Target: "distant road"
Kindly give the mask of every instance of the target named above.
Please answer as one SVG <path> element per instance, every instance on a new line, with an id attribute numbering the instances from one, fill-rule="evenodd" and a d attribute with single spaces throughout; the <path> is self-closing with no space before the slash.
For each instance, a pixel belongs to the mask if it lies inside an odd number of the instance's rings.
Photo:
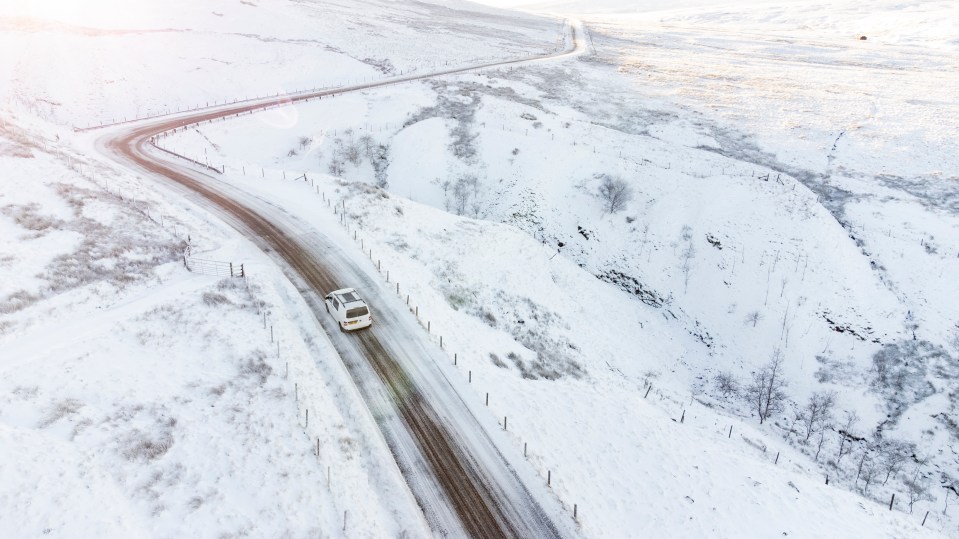
<path id="1" fill-rule="evenodd" d="M 577 535 L 574 527 L 545 489 L 527 486 L 519 475 L 532 475 L 514 468 L 436 365 L 449 359 L 427 339 L 401 303 L 377 292 L 381 289 L 358 264 L 356 253 L 346 252 L 317 229 L 305 233 L 293 217 L 219 179 L 155 150 L 150 142 L 156 135 L 176 128 L 289 103 L 481 69 L 523 64 L 578 55 L 585 51 L 582 23 L 568 24 L 568 47 L 563 52 L 401 77 L 328 90 L 287 95 L 141 121 L 114 127 L 98 141 L 98 148 L 111 159 L 148 176 L 164 180 L 223 219 L 278 262 L 298 288 L 320 324 L 325 329 L 373 414 L 398 466 L 436 535 L 500 538 L 568 537 Z M 342 336 L 323 308 L 322 297 L 329 291 L 347 286 L 361 288 L 374 313 L 375 323 L 369 330 Z"/>

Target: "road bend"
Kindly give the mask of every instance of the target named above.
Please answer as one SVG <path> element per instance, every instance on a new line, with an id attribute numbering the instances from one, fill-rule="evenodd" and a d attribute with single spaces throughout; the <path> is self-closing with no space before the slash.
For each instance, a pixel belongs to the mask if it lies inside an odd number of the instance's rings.
<path id="1" fill-rule="evenodd" d="M 360 265 L 358 253 L 348 252 L 331 238 L 271 204 L 194 166 L 156 150 L 151 141 L 159 134 L 214 119 L 225 118 L 284 104 L 488 68 L 535 63 L 584 53 L 584 28 L 580 23 L 567 25 L 567 48 L 562 52 L 408 76 L 340 88 L 288 95 L 152 119 L 113 127 L 96 141 L 98 150 L 123 165 L 157 179 L 218 216 L 276 261 L 302 294 L 320 326 L 326 331 L 370 410 L 403 475 L 434 533 L 439 536 L 490 538 L 576 537 L 575 527 L 563 515 L 558 503 L 541 487 L 528 488 L 532 473 L 515 469 L 439 367 L 449 358 L 425 336 L 404 305 L 383 290 L 372 275 Z M 350 286 L 362 289 L 376 319 L 371 329 L 343 336 L 324 309 L 323 297 L 327 291 Z"/>

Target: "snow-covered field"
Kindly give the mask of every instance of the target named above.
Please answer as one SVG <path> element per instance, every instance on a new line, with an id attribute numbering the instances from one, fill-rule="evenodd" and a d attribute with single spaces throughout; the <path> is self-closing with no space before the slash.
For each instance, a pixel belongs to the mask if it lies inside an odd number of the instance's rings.
<path id="1" fill-rule="evenodd" d="M 318 196 L 346 202 L 358 259 L 371 247 L 456 358 L 462 392 L 489 397 L 489 428 L 509 417 L 508 444 L 528 449 L 527 463 L 578 518 L 582 536 L 910 536 L 959 532 L 946 485 L 957 488 L 957 396 L 959 232 L 955 22 L 950 3 L 895 4 L 820 6 L 790 3 L 723 9 L 703 1 L 672 12 L 611 1 L 538 5 L 536 9 L 583 15 L 591 29 L 592 56 L 412 83 L 267 111 L 161 139 L 162 146 L 227 168 L 224 179 L 323 229 L 337 220 L 316 209 Z M 199 209 L 92 156 L 66 157 L 91 147 L 63 128 L 124 117 L 490 58 L 519 56 L 560 46 L 561 20 L 459 12 L 421 3 L 255 2 L 184 4 L 177 11 L 145 2 L 142 9 L 64 10 L 56 23 L 29 7 L 6 8 L 2 15 L 4 94 L 0 157 L 7 172 L 0 198 L 0 434 L 0 529 L 7 535 L 182 535 L 337 535 L 349 510 L 348 536 L 425 535 L 425 525 L 343 368 L 291 287 L 266 258 Z M 776 349 L 783 356 L 789 404 L 761 427 L 747 398 L 719 390 L 715 375 L 726 372 L 744 390 Z M 249 281 L 196 276 L 181 267 L 185 234 L 198 257 L 244 262 Z M 807 441 L 797 416 L 815 391 L 837 391 L 834 419 Z M 596 190 L 606 176 L 625 180 L 635 194 L 620 212 L 606 212 Z M 853 410 L 861 417 L 844 443 L 838 433 Z M 263 311 L 282 336 L 279 352 L 263 325 Z M 305 433 L 303 410 L 319 410 Z"/>

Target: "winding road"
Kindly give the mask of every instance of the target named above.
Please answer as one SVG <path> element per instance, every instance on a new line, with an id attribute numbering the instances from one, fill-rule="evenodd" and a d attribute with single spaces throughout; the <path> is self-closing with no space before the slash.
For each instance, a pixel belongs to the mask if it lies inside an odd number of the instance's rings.
<path id="1" fill-rule="evenodd" d="M 570 537 L 578 534 L 569 517 L 563 515 L 558 503 L 539 485 L 527 485 L 532 474 L 515 468 L 457 392 L 438 366 L 449 359 L 428 339 L 400 301 L 382 292 L 374 277 L 361 267 L 362 253 L 348 251 L 318 230 L 311 229 L 304 233 L 304 224 L 256 197 L 183 161 L 157 150 L 151 142 L 158 134 L 207 121 L 234 116 L 284 104 L 481 69 L 540 62 L 584 53 L 584 28 L 578 23 L 568 25 L 567 49 L 558 53 L 401 77 L 347 87 L 275 97 L 115 126 L 97 140 L 97 148 L 110 159 L 149 177 L 163 181 L 217 215 L 271 256 L 297 287 L 344 362 L 371 411 L 399 467 L 435 535 L 498 538 Z M 371 329 L 343 336 L 324 310 L 322 298 L 327 291 L 349 286 L 363 289 L 377 319 Z"/>

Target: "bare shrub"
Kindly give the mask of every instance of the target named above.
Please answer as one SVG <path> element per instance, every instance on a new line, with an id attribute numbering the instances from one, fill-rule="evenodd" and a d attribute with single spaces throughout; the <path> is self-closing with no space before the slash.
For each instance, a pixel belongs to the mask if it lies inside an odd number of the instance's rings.
<path id="1" fill-rule="evenodd" d="M 525 359 L 514 353 L 506 355 L 520 371 L 521 375 L 527 379 L 542 379 L 555 380 L 567 376 L 579 378 L 585 375 L 585 369 L 573 358 L 578 349 L 564 334 L 553 333 L 553 328 L 567 327 L 560 316 L 525 298 L 518 298 L 520 302 L 515 302 L 515 298 L 507 298 L 501 291 L 497 297 L 505 304 L 510 304 L 511 308 L 503 307 L 500 312 L 512 311 L 511 315 L 517 318 L 515 322 L 508 325 L 511 335 L 521 344 L 536 354 L 535 360 Z"/>
<path id="2" fill-rule="evenodd" d="M 816 392 L 811 395 L 805 407 L 805 413 L 803 419 L 803 424 L 805 432 L 804 442 L 807 442 L 814 433 L 821 429 L 831 421 L 833 410 L 834 409 L 837 395 L 832 391 L 825 392 Z"/>
<path id="3" fill-rule="evenodd" d="M 485 309 L 481 309 L 480 313 L 480 317 L 485 323 L 491 327 L 496 327 L 497 319 L 493 313 Z"/>
<path id="4" fill-rule="evenodd" d="M 744 324 L 750 324 L 754 327 L 756 327 L 757 323 L 763 317 L 759 311 L 753 311 L 748 313 L 744 321 Z"/>
<path id="5" fill-rule="evenodd" d="M 910 456 L 916 453 L 916 448 L 914 444 L 892 440 L 884 442 L 880 445 L 881 460 L 879 464 L 885 473 L 883 481 L 884 486 L 890 478 L 898 474 L 902 467 Z"/>
<path id="6" fill-rule="evenodd" d="M 202 298 L 203 303 L 208 306 L 214 307 L 224 305 L 232 305 L 233 303 L 224 295 L 220 293 L 216 292 L 212 292 L 208 291 L 203 293 Z"/>
<path id="7" fill-rule="evenodd" d="M 390 146 L 381 144 L 379 145 L 373 145 L 367 152 L 367 156 L 374 170 L 375 185 L 383 189 L 388 188 L 388 176 L 387 172 L 390 164 Z"/>
<path id="8" fill-rule="evenodd" d="M 472 163 L 475 159 L 477 154 L 476 141 L 480 134 L 471 130 L 472 123 L 460 122 L 454 126 L 450 133 L 452 140 L 449 147 L 454 156 L 468 163 Z"/>
<path id="9" fill-rule="evenodd" d="M 75 413 L 85 405 L 81 401 L 74 399 L 66 399 L 55 404 L 47 413 L 37 426 L 40 428 L 47 428 L 64 417 Z"/>
<path id="10" fill-rule="evenodd" d="M 0 305 L 0 314 L 11 314 L 22 310 L 37 302 L 41 297 L 25 290 L 19 290 L 6 297 Z"/>
<path id="11" fill-rule="evenodd" d="M 358 166 L 362 161 L 362 155 L 358 146 L 354 143 L 350 143 L 343 148 L 342 156 L 345 160 L 349 162 L 355 166 Z"/>
<path id="12" fill-rule="evenodd" d="M 567 376 L 579 379 L 584 373 L 582 367 L 576 362 L 541 350 L 533 360 L 526 360 L 514 353 L 507 354 L 507 358 L 511 360 L 517 368 L 524 379 L 533 380 L 541 379 L 550 380 L 557 380 Z"/>
<path id="13" fill-rule="evenodd" d="M 490 353 L 489 355 L 491 360 L 493 364 L 500 368 L 507 368 L 507 364 L 500 359 L 495 353 Z"/>
<path id="14" fill-rule="evenodd" d="M 273 368 L 265 362 L 265 354 L 260 351 L 256 351 L 253 355 L 242 362 L 240 371 L 242 375 L 257 379 L 260 385 L 264 384 L 273 372 Z"/>
<path id="15" fill-rule="evenodd" d="M 354 452 L 357 447 L 357 444 L 355 439 L 349 436 L 343 436 L 338 440 L 339 442 L 340 449 L 344 454 L 348 460 L 352 460 Z"/>
<path id="16" fill-rule="evenodd" d="M 338 177 L 342 177 L 345 171 L 345 164 L 338 156 L 334 155 L 330 162 L 328 166 L 328 172 L 332 175 Z"/>
<path id="17" fill-rule="evenodd" d="M 63 223 L 62 228 L 78 233 L 83 238 L 74 251 L 56 256 L 38 277 L 46 280 L 47 284 L 41 295 L 60 292 L 96 282 L 104 281 L 118 287 L 146 278 L 152 274 L 152 268 L 180 258 L 184 242 L 170 240 L 163 231 L 154 227 L 139 226 L 146 217 L 118 201 L 112 201 L 116 209 L 109 224 L 85 216 L 77 209 L 75 219 Z M 111 201 L 113 199 L 102 199 L 100 193 L 72 185 L 58 183 L 57 192 L 75 208 L 82 208 L 85 200 Z"/>
<path id="18" fill-rule="evenodd" d="M 123 456 L 131 461 L 144 460 L 149 462 L 165 455 L 173 445 L 173 438 L 167 434 L 162 435 L 156 438 L 151 437 L 147 434 L 135 429 L 129 436 L 127 441 L 126 448 L 123 452 Z"/>
<path id="19" fill-rule="evenodd" d="M 598 189 L 598 193 L 601 199 L 604 203 L 604 208 L 606 212 L 611 214 L 623 210 L 628 202 L 633 199 L 633 190 L 625 181 L 618 177 L 607 174 L 600 175 L 600 183 Z"/>
<path id="20" fill-rule="evenodd" d="M 38 233 L 37 235 L 41 235 L 51 230 L 62 228 L 64 223 L 60 220 L 49 216 L 44 216 L 39 213 L 40 207 L 39 203 L 34 202 L 24 205 L 8 205 L 0 208 L 0 212 L 11 218 L 20 226 L 25 229 Z"/>
<path id="21" fill-rule="evenodd" d="M 715 376 L 714 380 L 717 390 L 721 393 L 723 397 L 728 399 L 729 397 L 738 395 L 740 388 L 739 382 L 732 374 L 727 371 L 723 371 Z"/>
<path id="22" fill-rule="evenodd" d="M 29 133 L 19 127 L 9 123 L 4 123 L 0 128 L 0 156 L 9 156 L 17 158 L 33 158 L 33 150 L 38 150 L 39 146 L 34 140 Z"/>

